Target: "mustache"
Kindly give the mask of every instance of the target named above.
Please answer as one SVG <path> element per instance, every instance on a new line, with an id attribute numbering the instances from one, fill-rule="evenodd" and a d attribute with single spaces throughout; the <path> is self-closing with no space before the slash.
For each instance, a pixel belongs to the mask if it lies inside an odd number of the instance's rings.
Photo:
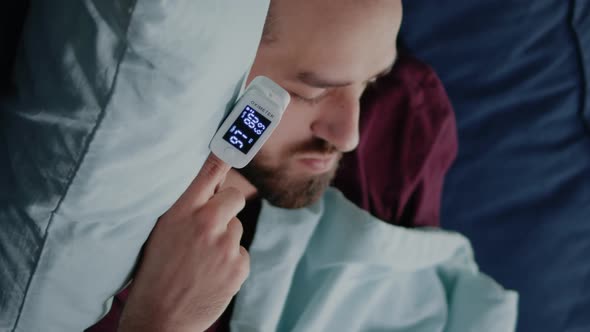
<path id="1" fill-rule="evenodd" d="M 324 140 L 317 138 L 312 139 L 312 140 L 296 144 L 287 149 L 288 154 L 291 155 L 301 153 L 318 153 L 327 155 L 340 152 L 335 146 Z"/>

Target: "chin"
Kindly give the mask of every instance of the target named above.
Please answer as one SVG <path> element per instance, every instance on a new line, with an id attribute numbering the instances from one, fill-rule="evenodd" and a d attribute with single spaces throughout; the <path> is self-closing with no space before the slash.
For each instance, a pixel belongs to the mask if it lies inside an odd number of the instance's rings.
<path id="1" fill-rule="evenodd" d="M 296 209 L 305 207 L 313 204 L 320 200 L 323 195 L 330 184 L 333 177 L 332 173 L 320 176 L 316 176 L 305 180 L 293 181 L 281 181 L 282 183 L 278 186 L 270 186 L 263 190 L 259 190 L 260 195 L 267 200 L 271 204 L 278 207 L 288 209 Z"/>
<path id="2" fill-rule="evenodd" d="M 305 197 L 293 197 L 290 195 L 270 197 L 266 198 L 269 203 L 274 206 L 285 209 L 298 209 L 306 207 L 311 205 L 319 201 L 323 195 L 324 191 L 318 193 L 312 197 L 307 196 Z"/>
<path id="3" fill-rule="evenodd" d="M 303 176 L 294 174 L 286 167 L 277 169 L 265 167 L 259 164 L 251 164 L 240 170 L 240 172 L 257 190 L 259 196 L 267 201 L 274 206 L 287 209 L 296 209 L 305 207 L 316 203 L 323 195 L 331 183 L 335 175 L 337 166 L 324 174 Z"/>

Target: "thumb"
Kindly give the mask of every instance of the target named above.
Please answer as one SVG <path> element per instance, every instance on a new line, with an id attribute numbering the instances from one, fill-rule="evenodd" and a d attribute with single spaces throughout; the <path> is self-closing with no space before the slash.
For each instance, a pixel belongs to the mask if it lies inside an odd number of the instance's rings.
<path id="1" fill-rule="evenodd" d="M 218 186 L 222 184 L 227 174 L 231 167 L 212 153 L 210 153 L 198 174 L 177 202 L 178 207 L 183 208 L 197 209 L 204 205 L 214 194 Z"/>

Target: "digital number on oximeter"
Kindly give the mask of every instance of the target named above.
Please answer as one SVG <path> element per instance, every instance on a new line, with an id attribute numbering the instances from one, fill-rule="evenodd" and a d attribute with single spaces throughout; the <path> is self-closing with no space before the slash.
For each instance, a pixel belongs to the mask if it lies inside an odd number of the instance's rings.
<path id="1" fill-rule="evenodd" d="M 250 106 L 246 106 L 239 117 L 234 122 L 230 127 L 227 133 L 222 138 L 243 153 L 247 154 L 264 132 L 270 124 L 270 120 L 267 119 Z"/>

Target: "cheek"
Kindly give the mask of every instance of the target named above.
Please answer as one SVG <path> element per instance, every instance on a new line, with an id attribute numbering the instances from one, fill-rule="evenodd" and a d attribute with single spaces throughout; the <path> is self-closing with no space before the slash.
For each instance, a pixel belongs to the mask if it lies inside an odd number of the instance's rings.
<path id="1" fill-rule="evenodd" d="M 271 160 L 275 163 L 288 157 L 285 154 L 288 149 L 293 146 L 309 140 L 312 138 L 311 132 L 309 128 L 311 124 L 305 113 L 305 110 L 290 105 L 283 116 L 280 123 L 266 142 L 260 151 L 264 158 L 269 161 Z"/>
<path id="2" fill-rule="evenodd" d="M 311 121 L 305 109 L 300 108 L 295 105 L 290 105 L 285 112 L 278 127 L 270 138 L 274 138 L 277 142 L 282 142 L 283 145 L 295 142 L 300 142 L 308 139 L 311 135 L 310 127 L 311 125 Z"/>
<path id="3" fill-rule="evenodd" d="M 288 108 L 286 110 L 280 125 L 285 125 L 286 131 L 293 132 L 297 132 L 303 135 L 311 136 L 311 131 L 310 129 L 312 124 L 320 110 L 313 106 L 306 105 L 300 101 L 292 101 Z"/>

